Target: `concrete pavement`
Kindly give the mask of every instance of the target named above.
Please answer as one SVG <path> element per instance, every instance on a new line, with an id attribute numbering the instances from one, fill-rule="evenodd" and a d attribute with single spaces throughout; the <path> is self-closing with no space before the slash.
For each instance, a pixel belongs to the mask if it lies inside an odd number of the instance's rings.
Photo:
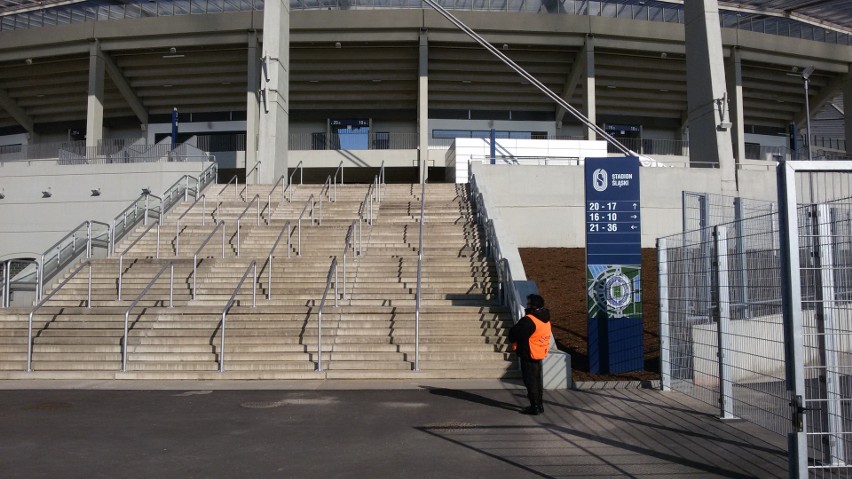
<path id="1" fill-rule="evenodd" d="M 745 422 L 723 423 L 714 417 L 712 408 L 678 393 L 647 390 L 546 391 L 545 414 L 532 417 L 517 413 L 526 402 L 523 388 L 514 382 L 433 381 L 372 383 L 356 382 L 176 382 L 110 381 L 97 384 L 5 381 L 0 386 L 0 471 L 3 477 L 271 477 L 310 478 L 393 477 L 415 478 L 446 477 L 530 478 L 535 477 L 787 477 L 785 439 Z"/>

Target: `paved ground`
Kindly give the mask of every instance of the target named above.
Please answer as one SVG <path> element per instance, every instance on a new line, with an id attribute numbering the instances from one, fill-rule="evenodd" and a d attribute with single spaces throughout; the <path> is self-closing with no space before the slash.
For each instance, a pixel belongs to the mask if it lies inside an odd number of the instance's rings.
<path id="1" fill-rule="evenodd" d="M 714 417 L 710 408 L 678 393 L 665 393 L 655 390 L 595 390 L 546 392 L 545 415 L 530 417 L 518 413 L 526 398 L 516 384 L 493 382 L 411 382 L 371 383 L 364 391 L 365 383 L 328 382 L 208 383 L 46 382 L 4 381 L 0 393 L 0 476 L 7 478 L 176 477 L 398 478 L 671 477 L 787 477 L 784 438 L 743 422 L 723 424 Z"/>

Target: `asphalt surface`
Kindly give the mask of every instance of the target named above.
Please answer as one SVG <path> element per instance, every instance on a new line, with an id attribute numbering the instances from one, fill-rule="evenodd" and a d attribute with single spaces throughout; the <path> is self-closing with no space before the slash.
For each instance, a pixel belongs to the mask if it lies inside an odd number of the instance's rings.
<path id="1" fill-rule="evenodd" d="M 433 478 L 691 477 L 787 477 L 785 438 L 744 422 L 720 422 L 711 408 L 679 393 L 647 390 L 546 391 L 544 415 L 528 417 L 517 412 L 526 404 L 525 392 L 512 383 L 485 384 L 492 389 L 470 389 L 472 383 L 398 384 L 360 391 L 357 384 L 296 383 L 264 385 L 264 389 L 239 390 L 248 384 L 173 383 L 142 391 L 139 383 L 111 382 L 79 385 L 52 383 L 63 389 L 39 389 L 44 383 L 10 382 L 0 386 L 0 400 L 0 478 L 150 478 L 266 478 Z"/>

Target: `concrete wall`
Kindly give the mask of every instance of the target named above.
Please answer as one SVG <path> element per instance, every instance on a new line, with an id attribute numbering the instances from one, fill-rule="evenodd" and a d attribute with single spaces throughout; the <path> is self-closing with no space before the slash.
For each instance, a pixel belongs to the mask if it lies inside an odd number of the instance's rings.
<path id="1" fill-rule="evenodd" d="M 142 188 L 148 188 L 158 196 L 185 174 L 196 176 L 210 164 L 205 162 L 86 165 L 57 165 L 55 161 L 6 162 L 0 165 L 0 189 L 5 196 L 0 202 L 0 260 L 40 254 L 74 227 L 89 219 L 111 223 L 113 218 L 141 194 Z M 100 189 L 100 196 L 92 196 L 92 190 Z M 50 191 L 51 197 L 43 198 L 43 191 Z"/>
<path id="2" fill-rule="evenodd" d="M 386 167 L 412 167 L 417 165 L 417 150 L 389 150 L 289 150 L 289 159 L 291 167 L 295 167 L 299 161 L 303 161 L 306 167 L 337 167 L 342 160 L 345 167 L 380 167 L 383 161 Z"/>
<path id="3" fill-rule="evenodd" d="M 584 194 L 584 168 L 580 166 L 515 166 L 472 164 L 479 185 L 487 188 L 488 194 L 486 200 L 491 212 L 496 210 L 510 228 L 506 230 L 517 247 L 585 247 Z M 682 191 L 706 192 L 721 194 L 721 176 L 719 170 L 678 168 L 642 168 L 640 172 L 642 211 L 642 247 L 654 248 L 658 237 L 679 233 L 682 225 L 681 203 Z M 765 168 L 761 170 L 739 170 L 740 196 L 753 199 L 776 200 L 775 170 Z"/>

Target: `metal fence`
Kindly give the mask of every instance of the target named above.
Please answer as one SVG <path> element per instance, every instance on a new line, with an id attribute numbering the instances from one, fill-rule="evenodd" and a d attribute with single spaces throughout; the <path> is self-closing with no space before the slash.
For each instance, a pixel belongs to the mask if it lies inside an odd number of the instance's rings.
<path id="1" fill-rule="evenodd" d="M 45 8 L 0 17 L 0 31 L 6 31 L 76 23 L 122 19 L 221 13 L 244 11 L 263 10 L 264 0 L 164 0 L 132 1 L 115 4 L 101 0 L 90 0 L 82 3 Z M 440 5 L 447 9 L 454 10 L 580 15 L 683 24 L 685 11 L 681 5 L 651 0 L 611 0 L 597 1 L 573 0 L 439 0 Z M 767 16 L 754 13 L 736 12 L 720 10 L 720 26 L 726 28 L 845 45 L 852 45 L 852 36 L 788 18 Z M 376 9 L 390 8 L 399 9 L 422 9 L 425 5 L 419 0 L 290 0 L 291 11 L 316 9 L 329 10 Z"/>
<path id="2" fill-rule="evenodd" d="M 750 199 L 725 195 L 683 191 L 682 196 L 682 231 L 693 231 L 733 222 L 747 218 L 762 216 L 777 212 L 777 203 L 772 201 Z"/>
<path id="3" fill-rule="evenodd" d="M 419 141 L 418 132 L 383 132 L 361 133 L 335 133 L 327 134 L 323 132 L 315 133 L 292 133 L 289 137 L 289 150 L 369 150 L 392 149 L 416 149 Z"/>
<path id="4" fill-rule="evenodd" d="M 772 203 L 712 195 L 686 194 L 705 207 L 702 227 L 658 240 L 660 305 L 661 365 L 663 387 L 679 391 L 719 408 L 719 417 L 744 419 L 788 437 L 791 477 L 852 477 L 852 468 L 847 461 L 852 453 L 852 162 L 787 162 L 780 167 L 782 188 L 777 210 Z M 741 213 L 735 213 L 734 200 L 740 204 Z M 734 214 L 737 220 L 724 222 Z"/>
<path id="5" fill-rule="evenodd" d="M 0 164 L 8 162 L 39 161 L 54 161 L 60 165 L 80 165 L 165 162 L 206 161 L 212 159 L 209 154 L 191 145 L 181 144 L 173 147 L 169 144 L 144 144 L 144 140 L 132 139 L 112 139 L 103 141 L 98 146 L 88 146 L 82 141 L 74 141 L 1 146 L 0 151 Z"/>

